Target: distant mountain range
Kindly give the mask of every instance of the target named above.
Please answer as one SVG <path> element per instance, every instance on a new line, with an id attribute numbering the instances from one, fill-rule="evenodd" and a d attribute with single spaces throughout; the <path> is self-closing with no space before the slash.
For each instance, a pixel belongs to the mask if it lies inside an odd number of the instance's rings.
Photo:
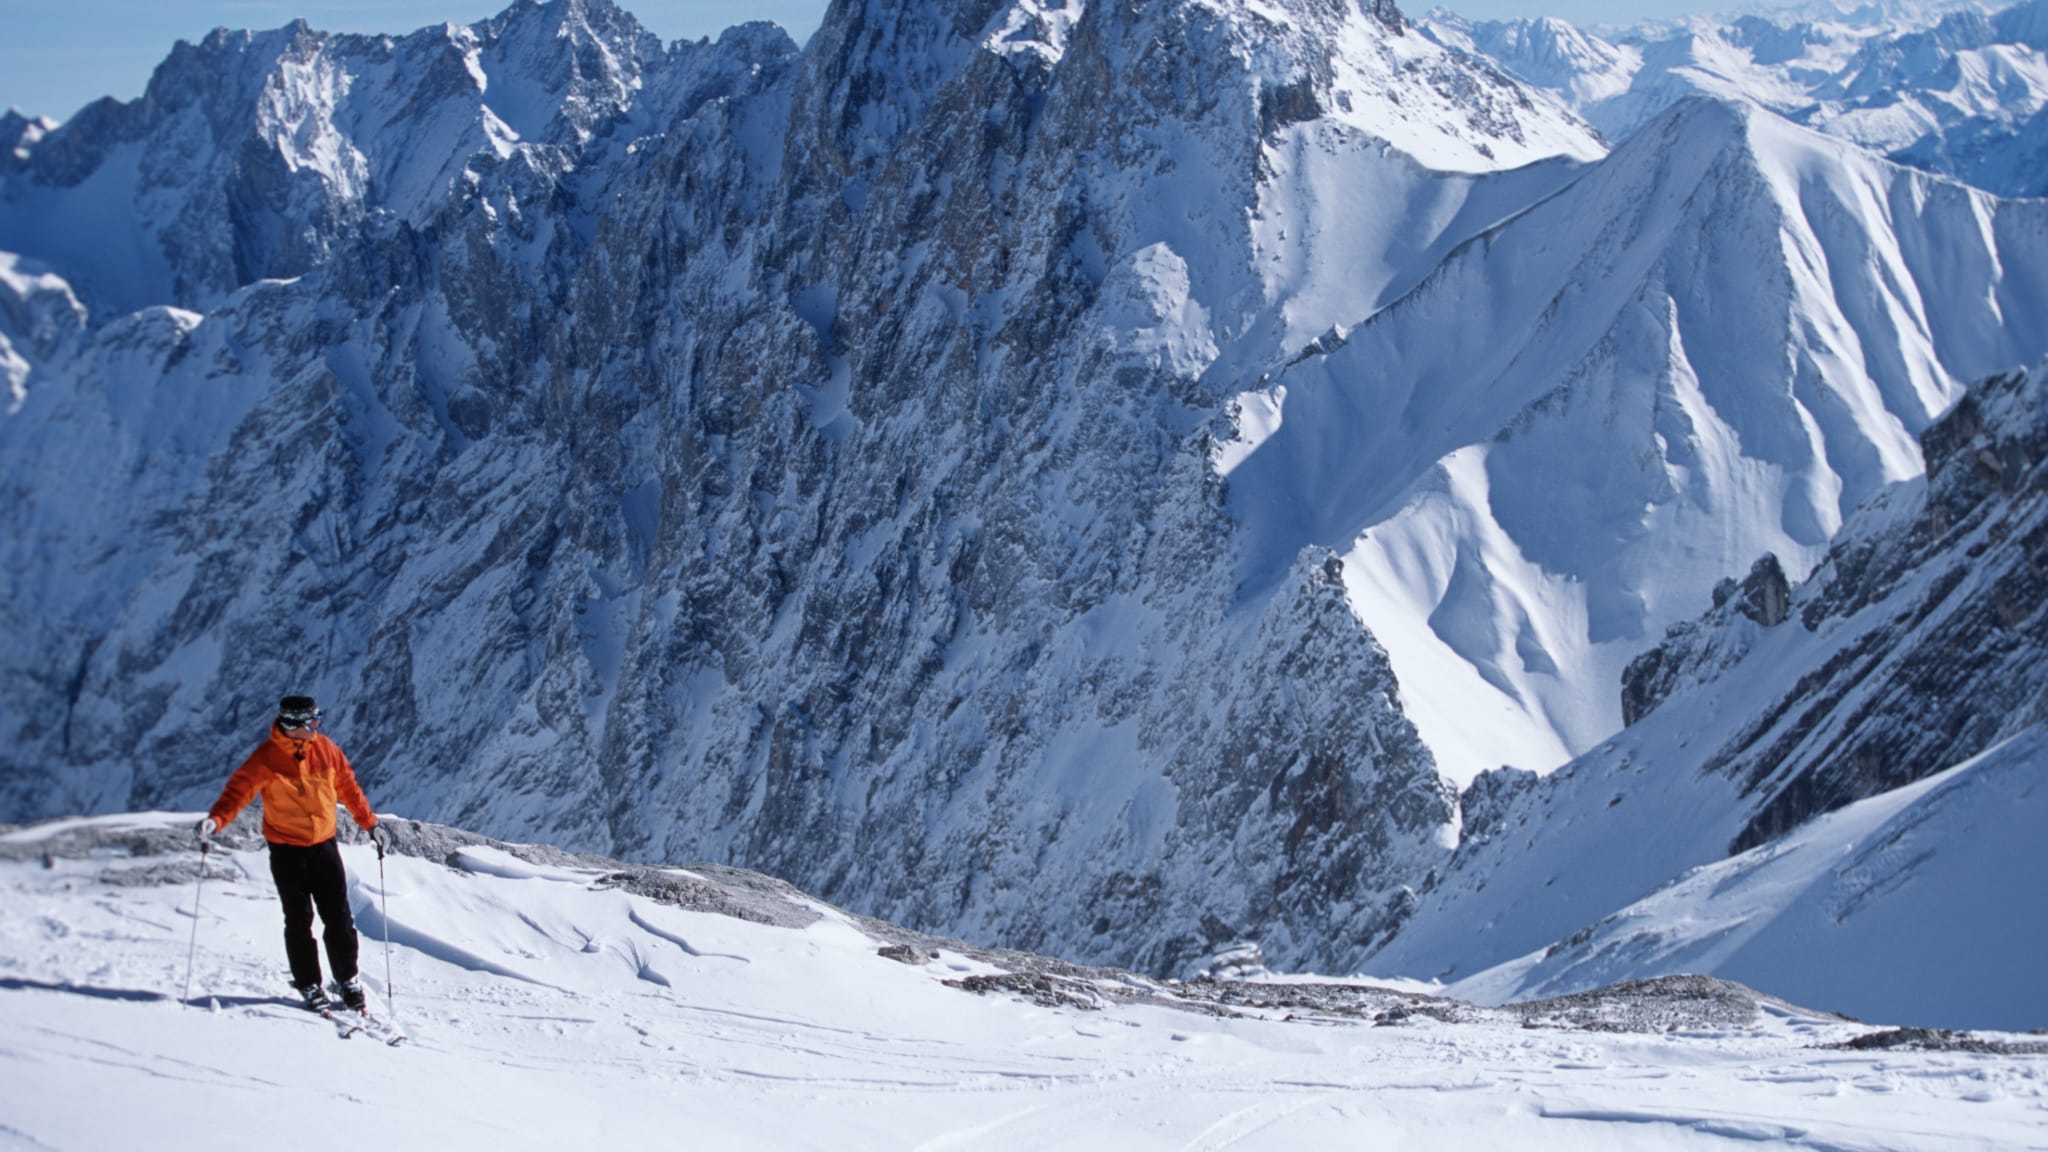
<path id="1" fill-rule="evenodd" d="M 1908 165 L 1955 178 L 2007 197 L 2048 195 L 2048 2 L 2032 0 L 2005 8 L 1970 5 L 1870 5 L 1847 11 L 1821 7 L 1786 13 L 1652 23 L 1594 34 L 1553 18 L 1471 22 L 1439 8 L 1417 26 L 1445 45 L 1485 54 L 1525 80 L 1552 90 L 1611 139 L 1622 139 L 1669 105 L 1694 94 L 1757 102 L 1793 121 L 1836 135 Z"/>

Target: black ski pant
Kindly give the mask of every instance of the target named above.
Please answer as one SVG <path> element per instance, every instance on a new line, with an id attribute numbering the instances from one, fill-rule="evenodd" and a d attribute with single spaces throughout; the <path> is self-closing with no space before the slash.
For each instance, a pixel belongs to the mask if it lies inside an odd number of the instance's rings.
<path id="1" fill-rule="evenodd" d="M 322 983 L 319 951 L 311 929 L 316 906 L 320 917 L 328 960 L 336 980 L 351 980 L 358 972 L 358 940 L 348 899 L 346 875 L 336 841 L 332 838 L 311 847 L 273 843 L 268 844 L 271 870 L 283 906 L 285 945 L 295 987 Z"/>

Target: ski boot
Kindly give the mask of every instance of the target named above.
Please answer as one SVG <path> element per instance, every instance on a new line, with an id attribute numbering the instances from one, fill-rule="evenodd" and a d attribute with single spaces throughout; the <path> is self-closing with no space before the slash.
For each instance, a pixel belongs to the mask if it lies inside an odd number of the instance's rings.
<path id="1" fill-rule="evenodd" d="M 359 1013 L 367 1010 L 366 996 L 359 979 L 352 978 L 335 982 L 335 988 L 344 1004 L 350 1009 Z"/>

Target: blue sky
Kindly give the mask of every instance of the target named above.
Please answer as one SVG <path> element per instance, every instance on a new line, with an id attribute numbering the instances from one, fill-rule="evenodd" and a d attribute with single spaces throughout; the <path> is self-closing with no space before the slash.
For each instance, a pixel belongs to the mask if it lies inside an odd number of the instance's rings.
<path id="1" fill-rule="evenodd" d="M 139 97 L 151 72 L 178 39 L 198 40 L 215 27 L 274 29 L 302 16 L 315 27 L 327 31 L 403 33 L 441 22 L 473 23 L 507 8 L 509 0 L 23 0 L 0 0 L 0 109 L 15 105 L 27 113 L 66 118 L 95 98 L 108 94 L 124 100 Z M 769 19 L 783 25 L 801 42 L 817 27 L 827 0 L 620 0 L 646 27 L 666 40 L 705 37 L 747 19 Z M 1469 16 L 1491 18 L 1545 13 L 1583 21 L 1636 19 L 1731 6 L 1709 0 L 1471 0 L 1447 5 Z M 1406 7 L 1419 14 L 1436 1 L 1410 0 Z"/>

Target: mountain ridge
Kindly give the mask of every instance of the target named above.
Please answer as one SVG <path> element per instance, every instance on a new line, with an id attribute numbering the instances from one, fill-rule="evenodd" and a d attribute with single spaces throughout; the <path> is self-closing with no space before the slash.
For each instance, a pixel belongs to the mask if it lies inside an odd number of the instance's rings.
<path id="1" fill-rule="evenodd" d="M 1949 176 L 2007 197 L 2039 197 L 2048 187 L 2041 143 L 2043 107 L 2048 105 L 2048 38 L 2041 34 L 2048 6 L 2028 0 L 2007 6 L 1951 5 L 1863 6 L 1852 13 L 1823 6 L 1733 17 L 1699 16 L 1591 31 L 1553 19 L 1470 21 L 1439 8 L 1417 25 L 1425 34 L 1456 47 L 1495 58 L 1510 72 L 1548 89 L 1618 142 L 1679 99 L 1698 94 L 1756 101 L 1783 115 L 1914 167 Z"/>

